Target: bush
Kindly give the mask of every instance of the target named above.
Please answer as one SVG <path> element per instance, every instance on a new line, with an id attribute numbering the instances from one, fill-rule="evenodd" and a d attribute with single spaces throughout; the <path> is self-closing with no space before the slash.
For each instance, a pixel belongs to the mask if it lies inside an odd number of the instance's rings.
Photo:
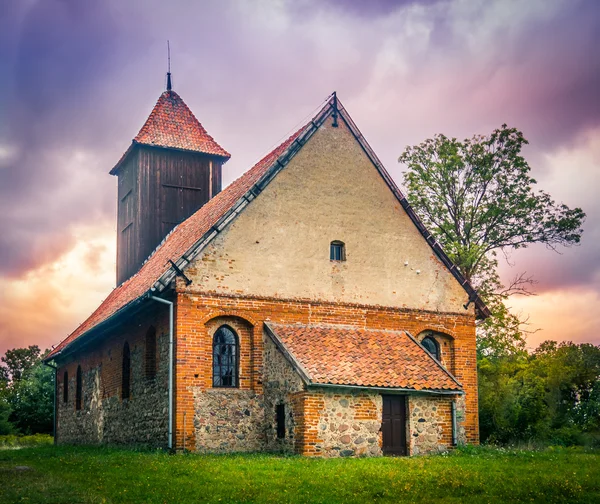
<path id="1" fill-rule="evenodd" d="M 23 436 L 17 435 L 0 435 L 0 449 L 12 448 L 31 447 L 47 445 L 53 444 L 53 436 L 46 434 L 36 434 L 32 435 Z"/>
<path id="2" fill-rule="evenodd" d="M 16 433 L 16 429 L 14 426 L 9 420 L 10 415 L 12 411 L 8 403 L 4 397 L 0 396 L 0 436 L 12 434 Z"/>

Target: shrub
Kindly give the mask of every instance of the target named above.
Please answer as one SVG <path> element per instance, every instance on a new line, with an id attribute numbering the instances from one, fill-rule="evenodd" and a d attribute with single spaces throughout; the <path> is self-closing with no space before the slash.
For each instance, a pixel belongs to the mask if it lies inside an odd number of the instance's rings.
<path id="1" fill-rule="evenodd" d="M 33 447 L 53 444 L 53 436 L 46 434 L 36 434 L 23 436 L 11 434 L 12 435 L 0 435 L 0 448 L 10 448 Z"/>

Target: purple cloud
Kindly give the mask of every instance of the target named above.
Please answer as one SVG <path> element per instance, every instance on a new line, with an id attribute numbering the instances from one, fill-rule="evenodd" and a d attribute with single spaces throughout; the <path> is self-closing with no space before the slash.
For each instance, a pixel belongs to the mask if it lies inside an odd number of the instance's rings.
<path id="1" fill-rule="evenodd" d="M 227 182 L 241 174 L 335 89 L 392 174 L 399 180 L 401 169 L 395 162 L 405 145 L 419 142 L 438 132 L 459 136 L 485 133 L 505 122 L 522 129 L 532 143 L 527 155 L 542 188 L 551 173 L 544 162 L 544 155 L 576 141 L 585 132 L 600 126 L 600 57 L 600 9 L 595 2 L 529 3 L 525 6 L 503 2 L 481 5 L 442 1 L 400 1 L 346 2 L 341 0 L 270 3 L 226 2 L 166 3 L 153 0 L 135 6 L 126 2 L 43 0 L 29 6 L 9 0 L 0 16 L 0 65 L 9 72 L 0 84 L 0 182 L 0 276 L 17 277 L 59 256 L 74 243 L 73 226 L 114 219 L 115 181 L 107 173 L 140 128 L 162 90 L 166 62 L 165 40 L 172 40 L 174 86 L 216 140 L 234 155 L 224 168 Z M 585 272 L 596 271 L 600 247 L 596 194 L 587 187 L 565 202 L 588 211 L 584 245 L 577 250 L 577 260 L 552 255 L 541 274 L 551 286 L 591 282 Z M 568 266 L 569 274 L 552 273 Z"/>

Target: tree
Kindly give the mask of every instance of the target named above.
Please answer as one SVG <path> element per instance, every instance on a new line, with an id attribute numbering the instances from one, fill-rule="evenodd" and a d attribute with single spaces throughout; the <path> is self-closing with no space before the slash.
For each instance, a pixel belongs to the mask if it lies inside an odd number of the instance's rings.
<path id="1" fill-rule="evenodd" d="M 48 351 L 42 355 L 38 346 L 33 345 L 27 348 L 9 349 L 1 359 L 4 365 L 0 365 L 0 434 L 18 431 L 24 434 L 41 433 L 52 433 L 53 405 L 53 370 L 43 365 L 41 359 Z"/>
<path id="2" fill-rule="evenodd" d="M 32 345 L 26 348 L 20 348 L 7 350 L 5 354 L 1 359 L 4 364 L 2 367 L 0 364 L 0 375 L 6 377 L 12 381 L 19 381 L 29 372 L 40 359 L 41 355 L 40 348 L 36 345 Z"/>
<path id="3" fill-rule="evenodd" d="M 600 348 L 590 344 L 576 344 L 564 342 L 545 341 L 532 354 L 507 355 L 492 359 L 485 357 L 479 360 L 480 431 L 482 440 L 503 443 L 514 441 L 542 440 L 563 444 L 578 444 L 586 442 L 585 435 L 592 443 L 598 443 L 600 431 Z"/>
<path id="4" fill-rule="evenodd" d="M 0 435 L 5 435 L 14 433 L 15 429 L 11 422 L 9 421 L 9 417 L 12 411 L 4 395 L 0 392 Z"/>
<path id="5" fill-rule="evenodd" d="M 8 402 L 12 410 L 8 419 L 22 434 L 53 433 L 53 402 L 54 396 L 53 379 L 54 371 L 39 361 L 30 369 L 27 377 L 13 383 L 11 392 L 8 396 Z"/>
<path id="6" fill-rule="evenodd" d="M 501 351 L 521 351 L 524 347 L 523 329 L 519 320 L 507 310 L 504 301 L 512 294 L 529 294 L 533 278 L 520 274 L 507 286 L 503 285 L 497 273 L 498 254 L 502 253 L 508 258 L 510 251 L 540 242 L 555 251 L 558 246 L 570 246 L 580 242 L 585 214 L 580 208 L 571 209 L 565 205 L 555 203 L 547 192 L 533 190 L 537 181 L 530 176 L 530 167 L 521 154 L 522 147 L 528 143 L 520 131 L 504 125 L 487 136 L 478 135 L 463 141 L 438 135 L 415 146 L 408 146 L 398 160 L 408 166 L 403 180 L 408 191 L 407 198 L 421 219 L 465 277 L 477 290 L 494 315 L 482 324 L 478 330 L 480 355 Z"/>

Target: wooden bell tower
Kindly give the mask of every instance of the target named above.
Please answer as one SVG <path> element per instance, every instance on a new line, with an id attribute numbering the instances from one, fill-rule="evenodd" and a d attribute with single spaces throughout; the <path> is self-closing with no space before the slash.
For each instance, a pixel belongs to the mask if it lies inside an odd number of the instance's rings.
<path id="1" fill-rule="evenodd" d="M 128 149 L 110 173 L 118 177 L 117 246 L 116 282 L 118 286 L 136 273 L 145 261 L 173 228 L 191 215 L 221 190 L 222 165 L 230 158 L 230 154 L 221 147 L 216 142 L 206 131 L 178 94 L 171 89 L 171 76 L 170 71 L 167 75 L 167 90 L 161 94 L 152 112 Z"/>

